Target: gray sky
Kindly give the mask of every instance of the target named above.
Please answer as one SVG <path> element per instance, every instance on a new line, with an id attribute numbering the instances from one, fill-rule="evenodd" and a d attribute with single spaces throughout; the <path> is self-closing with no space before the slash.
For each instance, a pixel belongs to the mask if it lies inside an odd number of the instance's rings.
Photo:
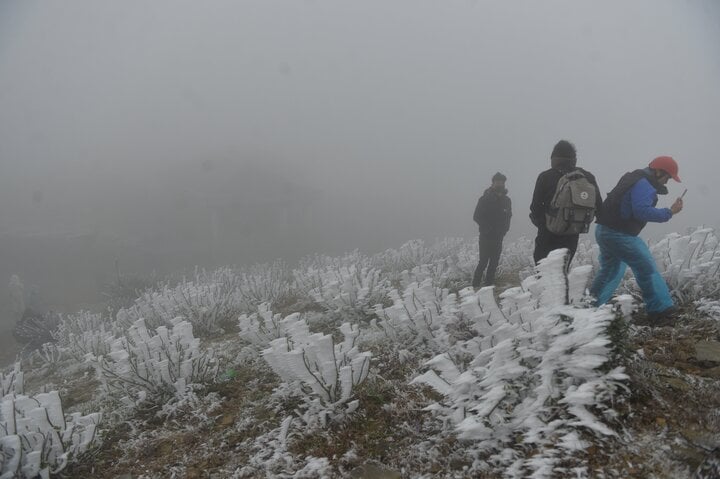
<path id="1" fill-rule="evenodd" d="M 686 210 L 668 225 L 648 227 L 647 237 L 702 223 L 719 227 L 718 153 L 720 149 L 720 8 L 715 0 L 476 0 L 139 1 L 62 1 L 5 0 L 0 5 L 0 233 L 96 233 L 139 241 L 151 250 L 174 249 L 187 252 L 210 243 L 211 252 L 194 260 L 244 263 L 321 252 L 334 254 L 356 248 L 372 253 L 412 239 L 475 235 L 471 215 L 477 198 L 496 170 L 506 173 L 515 214 L 510 235 L 531 234 L 527 208 L 536 175 L 549 166 L 549 152 L 556 141 L 564 137 L 577 145 L 581 165 L 595 173 L 605 194 L 623 172 L 644 166 L 656 155 L 671 154 L 678 160 L 684 185 L 671 185 L 671 195 L 687 187 Z"/>

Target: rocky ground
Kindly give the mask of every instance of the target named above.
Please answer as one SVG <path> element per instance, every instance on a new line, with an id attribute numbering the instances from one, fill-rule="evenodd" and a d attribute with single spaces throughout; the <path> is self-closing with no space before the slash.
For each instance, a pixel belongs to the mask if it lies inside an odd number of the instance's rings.
<path id="1" fill-rule="evenodd" d="M 653 328 L 631 326 L 627 346 L 630 351 L 627 362 L 627 371 L 631 378 L 629 399 L 622 409 L 621 423 L 628 437 L 627 471 L 634 477 L 684 477 L 715 461 L 720 468 L 720 322 L 698 316 L 692 312 L 686 312 L 674 327 Z M 720 477 L 720 469 L 713 473 L 709 472 L 705 477 Z"/>

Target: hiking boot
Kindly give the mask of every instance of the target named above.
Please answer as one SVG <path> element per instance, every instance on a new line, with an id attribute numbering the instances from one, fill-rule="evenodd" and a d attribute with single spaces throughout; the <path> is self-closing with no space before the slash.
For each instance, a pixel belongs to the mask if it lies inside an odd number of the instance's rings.
<path id="1" fill-rule="evenodd" d="M 665 327 L 669 326 L 671 327 L 675 325 L 678 319 L 677 314 L 677 309 L 674 307 L 670 307 L 660 312 L 648 313 L 647 317 L 650 327 Z"/>

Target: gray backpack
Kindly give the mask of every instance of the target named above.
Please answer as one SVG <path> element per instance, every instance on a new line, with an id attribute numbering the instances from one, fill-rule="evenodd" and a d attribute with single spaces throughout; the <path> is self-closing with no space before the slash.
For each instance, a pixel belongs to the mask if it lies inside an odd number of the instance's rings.
<path id="1" fill-rule="evenodd" d="M 555 192 L 546 214 L 546 226 L 549 231 L 558 235 L 574 235 L 588 232 L 595 215 L 596 199 L 596 188 L 588 179 L 582 170 L 578 169 L 566 174 L 559 179 Z"/>

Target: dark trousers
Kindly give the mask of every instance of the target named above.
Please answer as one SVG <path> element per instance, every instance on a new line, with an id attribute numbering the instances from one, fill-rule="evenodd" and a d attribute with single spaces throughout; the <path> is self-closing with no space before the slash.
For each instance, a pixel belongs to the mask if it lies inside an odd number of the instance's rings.
<path id="1" fill-rule="evenodd" d="M 472 284 L 474 288 L 479 288 L 482 284 L 483 275 L 487 267 L 485 277 L 485 285 L 494 285 L 495 275 L 502 250 L 502 237 L 496 237 L 479 235 L 479 262 L 474 273 Z"/>
<path id="2" fill-rule="evenodd" d="M 569 252 L 566 265 L 569 265 L 572 260 L 577 249 L 579 235 L 557 235 L 550 232 L 544 228 L 539 228 L 537 236 L 535 240 L 534 260 L 536 264 L 542 259 L 546 258 L 551 251 L 560 248 L 567 248 Z"/>

